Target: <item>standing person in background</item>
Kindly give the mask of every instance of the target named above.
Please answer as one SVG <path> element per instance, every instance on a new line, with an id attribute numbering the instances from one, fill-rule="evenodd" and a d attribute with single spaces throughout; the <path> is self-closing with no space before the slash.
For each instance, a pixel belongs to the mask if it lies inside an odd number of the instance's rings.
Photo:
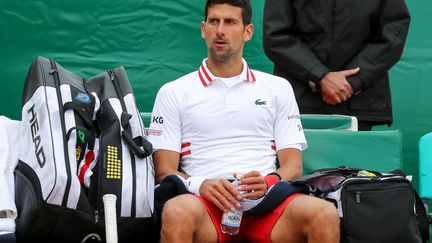
<path id="1" fill-rule="evenodd" d="M 204 59 L 198 70 L 164 85 L 157 94 L 152 114 L 152 120 L 149 131 L 149 139 L 155 148 L 154 157 L 156 179 L 158 183 L 168 176 L 178 176 L 186 180 L 190 194 L 182 194 L 166 202 L 162 212 L 161 242 L 261 242 L 300 242 L 333 243 L 339 241 L 339 216 L 333 204 L 321 199 L 300 194 L 294 194 L 290 196 L 272 211 L 259 216 L 243 216 L 239 234 L 234 236 L 221 233 L 221 213 L 234 210 L 244 198 L 251 199 L 262 198 L 272 185 L 276 184 L 280 179 L 293 180 L 302 174 L 302 151 L 307 146 L 299 117 L 298 109 L 291 86 L 285 79 L 250 69 L 242 57 L 244 44 L 252 38 L 254 28 L 251 22 L 252 9 L 248 0 L 207 0 L 205 8 L 205 18 L 201 25 L 201 32 L 208 49 L 208 58 Z M 237 190 L 228 180 L 236 172 L 241 173 L 240 185 Z M 281 166 L 276 168 L 276 158 Z"/>
<path id="2" fill-rule="evenodd" d="M 269 58 L 274 64 L 274 74 L 288 79 L 294 90 L 301 114 L 340 114 L 356 116 L 359 121 L 359 130 L 371 130 L 372 126 L 382 124 L 392 125 L 392 107 L 388 71 L 401 57 L 408 31 L 410 16 L 404 0 L 313 0 L 265 0 L 264 14 L 263 39 L 264 50 Z"/>

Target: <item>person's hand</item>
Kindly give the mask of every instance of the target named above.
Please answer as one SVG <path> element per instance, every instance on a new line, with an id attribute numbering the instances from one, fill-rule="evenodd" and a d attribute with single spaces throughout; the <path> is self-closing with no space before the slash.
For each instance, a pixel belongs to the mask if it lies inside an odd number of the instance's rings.
<path id="1" fill-rule="evenodd" d="M 240 202 L 243 198 L 235 187 L 226 179 L 207 179 L 203 181 L 200 187 L 200 195 L 205 199 L 210 202 L 211 202 L 223 212 L 230 211 L 234 211 L 236 206 L 237 208 L 241 207 Z"/>
<path id="2" fill-rule="evenodd" d="M 354 68 L 356 69 L 351 69 L 335 72 L 330 72 L 326 74 L 320 82 L 321 92 L 322 98 L 325 103 L 332 105 L 336 105 L 341 103 L 347 100 L 353 95 L 353 91 L 351 86 L 347 80 L 347 77 L 357 74 L 360 70 L 360 68 Z"/>
<path id="3" fill-rule="evenodd" d="M 240 182 L 238 190 L 245 194 L 242 194 L 243 198 L 255 199 L 258 198 L 262 197 L 266 194 L 267 190 L 268 189 L 265 181 L 262 175 L 257 171 L 252 171 L 245 174 L 244 173 L 240 179 Z"/>

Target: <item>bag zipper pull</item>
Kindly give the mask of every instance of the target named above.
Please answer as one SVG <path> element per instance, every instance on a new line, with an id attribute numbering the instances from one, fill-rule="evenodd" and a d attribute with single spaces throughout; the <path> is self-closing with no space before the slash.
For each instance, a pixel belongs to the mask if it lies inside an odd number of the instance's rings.
<path id="1" fill-rule="evenodd" d="M 110 78 L 111 79 L 109 80 L 114 81 L 115 78 L 114 74 L 115 73 L 111 70 L 108 71 Z"/>
<path id="2" fill-rule="evenodd" d="M 96 225 L 97 224 L 99 220 L 98 215 L 99 217 L 98 212 L 98 210 L 95 210 L 94 215 L 95 219 L 94 217 L 95 221 Z"/>
<path id="3" fill-rule="evenodd" d="M 356 201 L 357 203 L 361 203 L 361 193 L 362 192 L 358 191 L 356 192 L 355 193 Z"/>

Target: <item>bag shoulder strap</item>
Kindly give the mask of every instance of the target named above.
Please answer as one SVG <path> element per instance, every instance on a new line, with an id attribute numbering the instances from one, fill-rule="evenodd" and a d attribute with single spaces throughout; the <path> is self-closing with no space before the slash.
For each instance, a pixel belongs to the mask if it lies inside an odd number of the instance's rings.
<path id="1" fill-rule="evenodd" d="M 426 211 L 422 200 L 414 187 L 413 189 L 415 196 L 416 218 L 417 216 L 418 226 L 419 230 L 422 237 L 423 243 L 424 243 L 428 242 L 429 238 L 429 224 Z"/>
<path id="2" fill-rule="evenodd" d="M 428 242 L 429 238 L 429 224 L 425 207 L 422 200 L 414 187 L 412 187 L 415 197 L 415 204 L 416 214 L 418 225 L 419 230 L 422 237 L 422 239 L 423 243 L 424 243 Z M 406 177 L 406 175 L 401 169 L 397 169 L 389 173 L 400 175 L 404 177 Z"/>

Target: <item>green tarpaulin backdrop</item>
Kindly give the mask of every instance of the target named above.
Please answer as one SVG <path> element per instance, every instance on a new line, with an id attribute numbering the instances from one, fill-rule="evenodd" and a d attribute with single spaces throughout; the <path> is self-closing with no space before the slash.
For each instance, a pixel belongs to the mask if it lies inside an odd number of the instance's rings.
<path id="1" fill-rule="evenodd" d="M 0 114 L 15 119 L 20 119 L 21 97 L 25 76 L 31 62 L 39 55 L 54 59 L 66 68 L 86 78 L 93 76 L 107 69 L 121 65 L 125 67 L 132 84 L 141 111 L 150 111 L 157 91 L 161 85 L 184 74 L 195 70 L 206 55 L 206 49 L 200 34 L 200 21 L 202 20 L 204 0 L 125 0 L 121 1 L 83 0 L 68 1 L 62 0 L 26 0 L 12 1 L 0 0 Z M 432 21 L 432 2 L 428 0 L 407 0 L 412 16 L 412 22 L 406 48 L 402 59 L 391 71 L 391 85 L 393 93 L 395 122 L 392 129 L 401 129 L 403 138 L 404 170 L 417 176 L 417 140 L 426 133 L 432 131 L 432 40 L 432 29 L 430 25 Z M 272 65 L 262 51 L 262 18 L 263 0 L 253 0 L 254 14 L 255 36 L 246 46 L 245 57 L 252 68 L 272 72 Z M 389 129 L 380 126 L 378 130 Z"/>

